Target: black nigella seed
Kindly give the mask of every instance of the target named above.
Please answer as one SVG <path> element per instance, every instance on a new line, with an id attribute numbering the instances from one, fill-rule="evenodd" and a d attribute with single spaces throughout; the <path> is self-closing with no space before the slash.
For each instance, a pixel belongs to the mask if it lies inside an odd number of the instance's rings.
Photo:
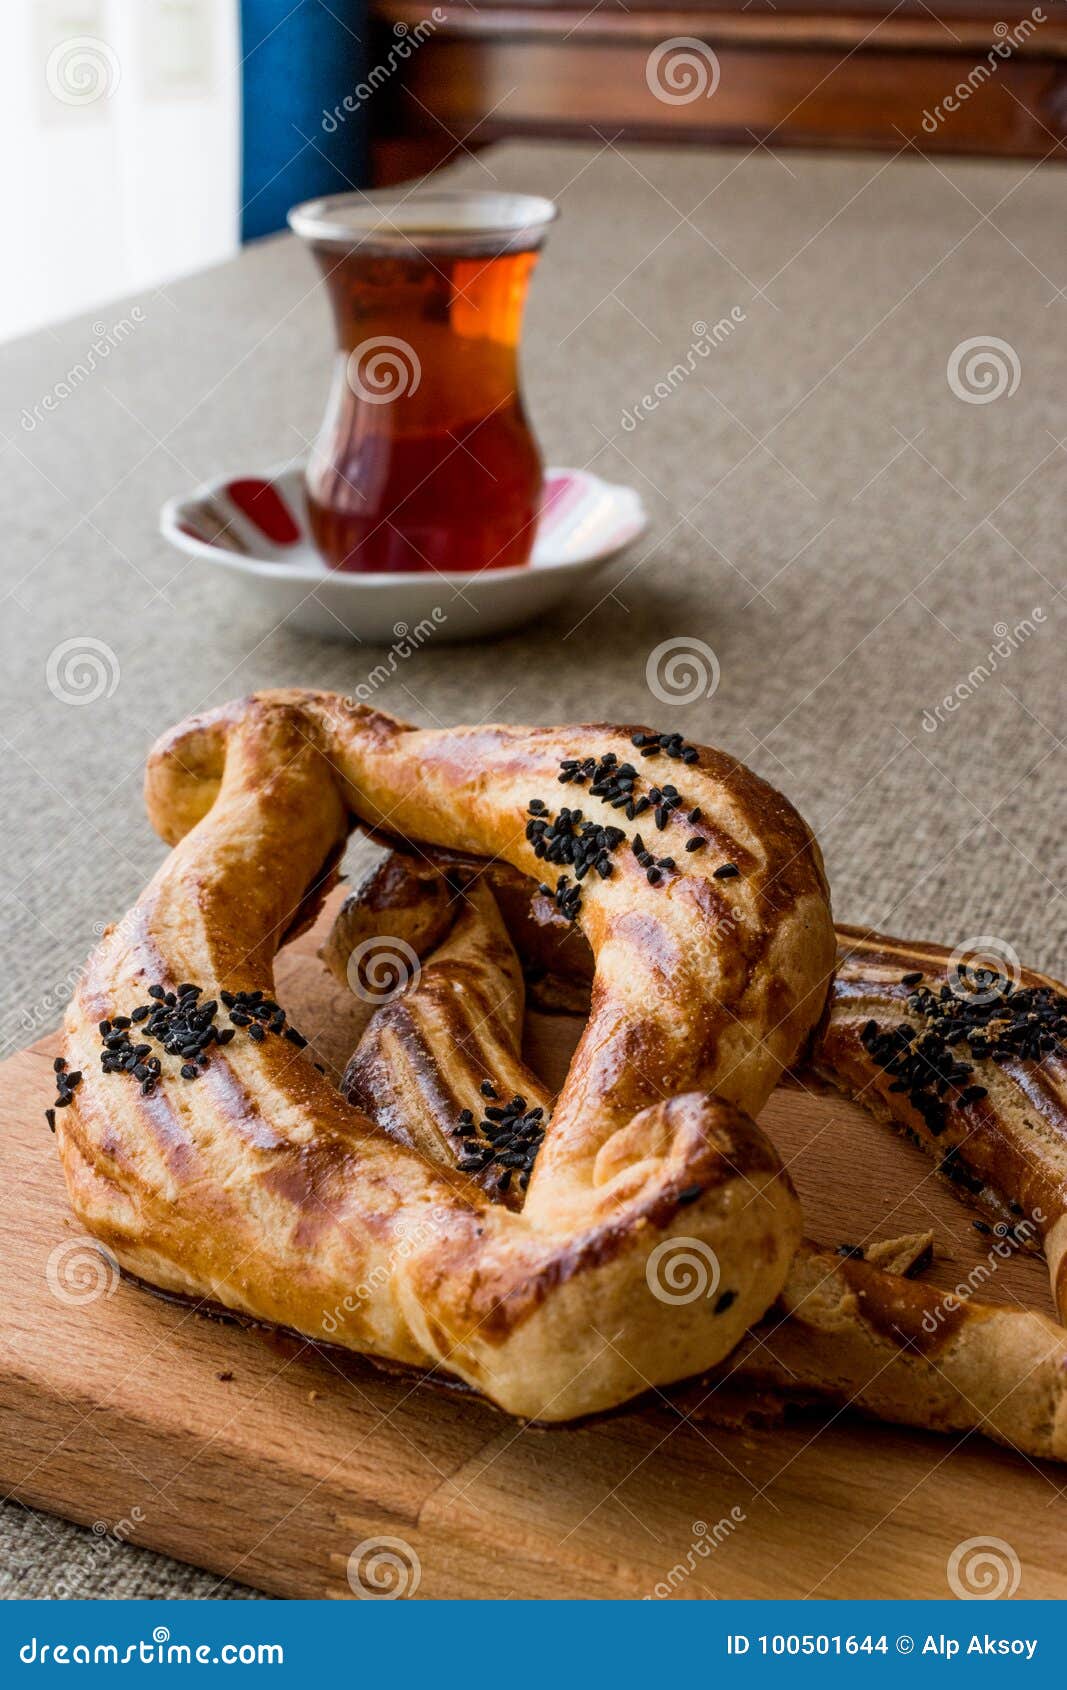
<path id="1" fill-rule="evenodd" d="M 713 873 L 713 877 L 717 879 L 730 879 L 738 876 L 740 871 L 735 863 L 726 863 L 717 868 Z"/>
<path id="2" fill-rule="evenodd" d="M 258 1043 L 263 1041 L 266 1036 L 264 1028 L 257 1023 L 249 1026 L 248 1031 L 251 1038 Z"/>
<path id="3" fill-rule="evenodd" d="M 180 1071 L 183 1078 L 190 1080 L 197 1078 L 199 1074 L 199 1069 L 194 1063 L 184 1063 Z"/>
<path id="4" fill-rule="evenodd" d="M 902 976 L 900 983 L 905 986 L 913 986 L 919 983 L 923 979 L 923 975 L 921 971 L 913 971 Z"/>
<path id="5" fill-rule="evenodd" d="M 978 1085 L 966 1088 L 961 1094 L 960 1101 L 962 1105 L 969 1105 L 983 1099 L 988 1095 L 987 1088 Z"/>
<path id="6" fill-rule="evenodd" d="M 55 1133 L 56 1127 L 55 1107 L 50 1107 L 45 1110 L 45 1117 L 51 1132 Z"/>
<path id="7" fill-rule="evenodd" d="M 659 884 L 662 878 L 659 868 L 652 866 L 646 870 L 646 876 L 648 883 L 654 886 Z"/>
<path id="8" fill-rule="evenodd" d="M 492 1082 L 487 1078 L 482 1081 L 479 1088 L 481 1093 L 484 1097 L 495 1099 L 498 1095 Z"/>
<path id="9" fill-rule="evenodd" d="M 695 852 L 706 847 L 707 842 L 704 838 L 697 836 L 693 836 L 686 841 L 685 848 L 687 852 Z"/>
<path id="10" fill-rule="evenodd" d="M 151 1012 L 150 1007 L 146 1005 L 141 1005 L 132 1012 L 131 1019 L 132 1023 L 139 1023 L 145 1020 Z"/>
<path id="11" fill-rule="evenodd" d="M 717 1316 L 727 1311 L 732 1305 L 736 1301 L 738 1293 L 733 1290 L 726 1290 L 719 1297 L 715 1305 L 714 1312 Z"/>
<path id="12" fill-rule="evenodd" d="M 54 1072 L 61 1073 L 66 1067 L 66 1059 L 61 1056 L 54 1057 L 53 1066 Z"/>
<path id="13" fill-rule="evenodd" d="M 698 1199 L 702 1193 L 703 1188 L 699 1185 L 694 1185 L 684 1189 L 678 1196 L 677 1200 L 680 1205 L 689 1205 Z"/>

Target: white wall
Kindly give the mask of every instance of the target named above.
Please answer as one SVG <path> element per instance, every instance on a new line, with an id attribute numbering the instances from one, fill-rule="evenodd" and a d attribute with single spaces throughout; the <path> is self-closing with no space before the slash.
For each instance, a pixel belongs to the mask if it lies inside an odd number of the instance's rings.
<path id="1" fill-rule="evenodd" d="M 239 64 L 237 0 L 0 0 L 0 151 L 6 236 L 0 274 L 0 340 L 225 258 L 237 250 L 239 221 Z"/>

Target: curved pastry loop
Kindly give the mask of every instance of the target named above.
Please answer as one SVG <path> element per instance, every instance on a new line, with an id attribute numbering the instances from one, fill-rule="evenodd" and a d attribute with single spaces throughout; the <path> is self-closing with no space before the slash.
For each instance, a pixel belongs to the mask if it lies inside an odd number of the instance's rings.
<path id="1" fill-rule="evenodd" d="M 1028 968 L 987 983 L 972 1009 L 967 974 L 959 975 L 957 953 L 937 944 L 896 939 L 855 927 L 837 926 L 837 963 L 826 1016 L 806 1057 L 816 1072 L 877 1118 L 898 1128 L 929 1154 L 959 1196 L 1011 1233 L 1016 1247 L 1044 1251 L 1058 1318 L 1067 1326 L 1067 987 Z M 357 934 L 398 930 L 418 910 L 425 925 L 412 941 L 427 947 L 445 931 L 449 906 L 445 875 L 480 873 L 492 888 L 539 1005 L 583 1015 L 589 1000 L 592 956 L 580 932 L 560 921 L 548 901 L 505 864 L 474 865 L 439 855 L 435 862 L 394 853 L 341 909 L 321 954 L 340 979 Z"/>
<path id="2" fill-rule="evenodd" d="M 107 934 L 90 961 L 66 1019 L 66 1056 L 85 1078 L 59 1120 L 59 1144 L 75 1211 L 126 1268 L 151 1282 L 397 1362 L 445 1369 L 515 1414 L 555 1420 L 595 1411 L 719 1361 L 780 1290 L 799 1236 L 799 1206 L 772 1148 L 751 1121 L 820 1014 L 833 961 L 832 931 L 819 851 L 795 811 L 747 770 L 710 750 L 679 770 L 706 846 L 653 886 L 627 845 L 616 852 L 610 876 L 587 881 L 580 921 L 596 961 L 591 1010 L 521 1210 L 514 1213 L 374 1125 L 282 1038 L 238 1035 L 191 1081 L 169 1064 L 146 1096 L 131 1075 L 100 1072 L 98 1023 L 130 1015 L 150 988 L 271 994 L 274 953 L 309 910 L 353 818 L 396 837 L 503 860 L 530 876 L 541 868 L 525 826 L 530 799 L 555 802 L 560 761 L 578 755 L 633 755 L 622 728 L 415 730 L 326 694 L 263 694 L 182 725 L 152 752 L 146 786 L 150 818 L 175 849 L 129 915 Z M 664 1314 L 649 1258 L 679 1241 L 710 1253 L 733 1300 L 700 1296 Z M 619 819 L 603 800 L 582 794 L 585 816 L 606 826 Z M 721 883 L 712 871 L 727 856 L 741 873 Z M 502 1020 L 499 1060 L 512 1060 Z"/>
<path id="3" fill-rule="evenodd" d="M 860 1260 L 802 1241 L 777 1300 L 710 1379 L 690 1388 L 687 1412 L 737 1421 L 736 1384 L 747 1393 L 740 1414 L 772 1414 L 776 1404 L 830 1401 L 888 1420 L 943 1432 L 977 1432 L 1038 1458 L 1067 1459 L 1067 1332 L 1038 1311 L 962 1297 L 909 1277 L 929 1260 L 932 1233 L 870 1246 Z M 536 977 L 545 969 L 566 970 L 572 984 L 588 983 L 589 956 L 573 929 L 561 929 L 541 896 L 506 866 L 392 854 L 341 907 L 323 952 L 336 972 L 352 949 L 403 929 L 426 957 L 418 983 L 393 1005 L 374 1014 L 345 1075 L 345 1087 L 395 1136 L 411 1132 L 431 1158 L 453 1165 L 457 1153 L 448 1110 L 441 1107 L 458 1052 L 491 1054 L 499 1034 L 495 1020 L 474 1014 L 463 1024 L 440 1014 L 440 1001 L 464 971 L 479 1000 L 497 999 L 506 1013 L 509 1052 L 518 1035 L 513 953 L 485 939 L 500 932 L 499 902 L 524 968 Z M 884 1072 L 864 1076 L 861 1029 L 872 1014 L 901 1016 L 909 993 L 900 975 L 938 982 L 947 971 L 948 951 L 839 930 L 841 964 L 815 1057 L 821 1072 L 878 1115 L 902 1107 Z M 990 1135 L 987 1131 L 969 1151 L 973 1167 L 986 1166 L 991 1137 L 1004 1159 L 1021 1154 L 1006 1132 Z M 1013 1076 L 984 1061 L 981 1076 L 992 1081 L 1000 1114 L 1011 1109 Z M 1019 1247 L 1019 1235 L 1004 1223 L 997 1254 Z M 949 1109 L 944 1130 L 957 1142 L 961 1123 Z M 508 1082 L 528 1088 L 528 1073 L 513 1066 Z M 1023 1196 L 1022 1174 L 1001 1181 Z M 1025 1179 L 1036 1180 L 1037 1170 L 1024 1159 Z"/>

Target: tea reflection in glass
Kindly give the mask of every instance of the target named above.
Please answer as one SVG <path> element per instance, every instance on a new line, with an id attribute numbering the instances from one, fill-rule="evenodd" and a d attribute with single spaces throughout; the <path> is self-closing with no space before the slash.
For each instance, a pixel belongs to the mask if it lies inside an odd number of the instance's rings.
<path id="1" fill-rule="evenodd" d="M 475 571 L 525 565 L 533 547 L 542 494 L 542 460 L 521 399 L 518 350 L 527 287 L 555 209 L 550 201 L 524 195 L 420 191 L 346 195 L 308 203 L 290 212 L 290 224 L 310 245 L 323 274 L 333 309 L 338 346 L 327 412 L 306 470 L 309 523 L 315 543 L 331 568 L 359 571 Z"/>

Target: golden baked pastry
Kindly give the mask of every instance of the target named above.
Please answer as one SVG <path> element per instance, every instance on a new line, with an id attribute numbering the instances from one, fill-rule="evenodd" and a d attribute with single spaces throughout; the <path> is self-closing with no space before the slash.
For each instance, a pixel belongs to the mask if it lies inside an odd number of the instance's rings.
<path id="1" fill-rule="evenodd" d="M 751 1120 L 821 1014 L 833 963 L 833 933 L 819 852 L 808 830 L 783 798 L 735 761 L 672 736 L 612 727 L 415 729 L 326 693 L 262 693 L 186 722 L 155 746 L 146 776 L 149 817 L 174 849 L 130 913 L 108 932 L 91 958 L 67 1014 L 57 1139 L 75 1212 L 126 1268 L 150 1283 L 380 1357 L 458 1376 L 513 1413 L 557 1421 L 599 1409 L 718 1362 L 781 1290 L 800 1232 L 799 1204 L 771 1146 Z M 343 1099 L 308 1057 L 273 996 L 272 961 L 283 939 L 312 915 L 353 819 L 395 838 L 503 860 L 527 876 L 550 876 L 555 905 L 582 928 L 596 962 L 589 1021 L 541 1144 L 521 1209 L 493 1199 L 467 1153 L 449 1168 Z M 449 1076 L 456 1122 L 512 1074 L 523 979 L 488 902 L 473 898 L 486 946 L 501 952 L 511 997 L 484 1006 L 499 1072 L 458 1056 Z M 667 1306 L 655 1276 L 675 1247 L 716 1263 L 722 1294 Z M 474 978 L 457 981 L 451 1004 L 481 1014 Z"/>
<path id="2" fill-rule="evenodd" d="M 801 1242 L 779 1297 L 712 1377 L 691 1391 L 691 1412 L 733 1423 L 786 1404 L 841 1403 L 878 1418 L 939 1431 L 976 1431 L 1032 1456 L 1067 1460 L 1067 1331 L 1038 1312 L 954 1294 L 910 1278 L 929 1262 L 934 1237 L 928 1233 L 843 1252 Z M 341 979 L 353 950 L 372 958 L 375 937 L 390 945 L 403 932 L 424 958 L 418 983 L 372 1017 L 346 1073 L 344 1087 L 391 1133 L 449 1164 L 462 1153 L 440 1099 L 458 1052 L 496 1066 L 536 1107 L 551 1108 L 551 1096 L 517 1059 L 522 1011 L 516 957 L 504 941 L 501 915 L 544 1002 L 555 1007 L 567 993 L 588 995 L 589 951 L 579 931 L 563 929 L 544 897 L 505 864 L 481 864 L 446 854 L 417 857 L 394 851 L 342 905 L 322 952 Z M 828 1024 L 817 1046 L 819 1068 L 877 1115 L 887 1114 L 880 1089 L 893 1083 L 870 1053 L 884 1048 L 872 1030 L 862 1037 L 871 1015 L 900 1017 L 918 985 L 917 970 L 939 987 L 950 954 L 932 946 L 905 946 L 839 929 L 841 962 Z M 934 1105 L 940 1093 L 919 1067 L 920 1095 L 933 1125 L 948 1133 L 957 1108 L 955 1096 L 977 1082 L 968 1074 L 945 1086 L 944 1121 Z M 1002 1258 L 1027 1241 L 1015 1218 L 989 1229 L 992 1249 Z M 978 1022 L 1013 1024 L 1002 1012 L 1004 992 L 985 982 L 993 1014 L 972 1003 Z M 484 1140 L 482 1180 L 493 1193 L 501 1175 L 494 1145 Z M 987 1055 L 978 1057 L 999 1095 L 1006 1090 L 999 1063 Z M 889 1092 L 890 1108 L 900 1110 L 908 1094 Z M 873 1064 L 862 1080 L 853 1062 Z M 1036 977 L 1028 976 L 1016 989 L 1029 992 Z M 457 991 L 469 1013 L 456 1012 Z"/>
<path id="3" fill-rule="evenodd" d="M 960 1297 L 906 1276 L 900 1263 L 883 1267 L 877 1260 L 847 1259 L 806 1240 L 798 1250 L 779 1301 L 742 1341 L 708 1391 L 698 1393 L 703 1413 L 715 1419 L 715 1393 L 725 1384 L 737 1384 L 787 1403 L 824 1402 L 845 1405 L 880 1419 L 941 1432 L 977 1432 L 1035 1458 L 1067 1460 L 1067 1331 L 1036 1310 Z"/>
<path id="4" fill-rule="evenodd" d="M 838 959 L 827 1014 L 806 1056 L 813 1070 L 880 1120 L 893 1124 L 933 1157 L 940 1175 L 991 1223 L 1008 1228 L 1017 1247 L 1045 1253 L 1054 1300 L 1060 1319 L 1067 1325 L 1067 988 L 1049 977 L 1013 964 L 1009 974 L 938 945 L 895 939 L 855 927 L 837 926 Z M 426 930 L 412 935 L 416 947 L 441 936 L 451 918 L 446 876 L 483 875 L 490 885 L 523 962 L 531 997 L 540 1007 L 585 1013 L 593 962 L 582 932 L 561 922 L 551 903 L 506 863 L 475 864 L 444 854 L 416 859 L 393 853 L 341 907 L 322 955 L 340 978 L 356 933 L 397 932 L 420 909 Z"/>
<path id="5" fill-rule="evenodd" d="M 815 1070 L 880 1118 L 893 1123 L 927 1151 L 956 1190 L 994 1222 L 1009 1226 L 1020 1245 L 1043 1249 L 1048 1263 L 1054 1304 L 1067 1325 L 1067 994 L 1058 982 L 1020 966 L 1010 974 L 979 963 L 972 966 L 942 946 L 897 940 L 851 927 L 838 928 L 839 957 L 829 1019 L 814 1050 Z"/>

